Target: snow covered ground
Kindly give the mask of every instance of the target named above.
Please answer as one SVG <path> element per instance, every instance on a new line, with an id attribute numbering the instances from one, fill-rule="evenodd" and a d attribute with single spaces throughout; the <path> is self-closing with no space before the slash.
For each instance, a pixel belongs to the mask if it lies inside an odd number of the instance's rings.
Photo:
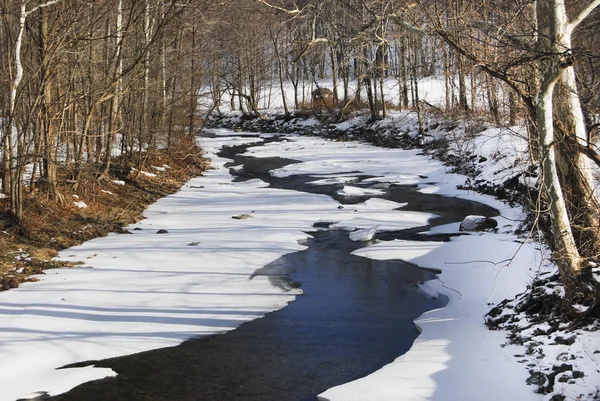
<path id="1" fill-rule="evenodd" d="M 115 374 L 104 369 L 88 368 L 54 370 L 66 364 L 127 354 L 173 345 L 191 337 L 227 331 L 293 301 L 296 293 L 273 287 L 265 276 L 247 280 L 254 271 L 283 255 L 303 248 L 297 243 L 314 222 L 337 220 L 340 228 L 385 229 L 382 225 L 393 223 L 393 228 L 420 227 L 429 215 L 395 210 L 377 202 L 338 209 L 338 202 L 324 196 L 266 188 L 261 180 L 234 183 L 223 163 L 227 161 L 214 155 L 223 144 L 246 143 L 257 138 L 229 137 L 224 129 L 220 137 L 202 140 L 201 144 L 214 160 L 215 169 L 187 183 L 181 191 L 158 201 L 145 212 L 146 219 L 127 228 L 134 234 L 113 234 L 61 252 L 62 259 L 85 261 L 84 268 L 50 270 L 37 281 L 0 294 L 0 401 L 11 401 L 36 391 L 63 392 L 82 382 Z M 447 167 L 413 150 L 383 149 L 351 142 L 340 143 L 291 135 L 286 141 L 248 149 L 256 157 L 278 156 L 301 160 L 302 164 L 289 165 L 273 173 L 282 176 L 298 173 L 320 174 L 315 180 L 347 180 L 349 170 L 375 176 L 374 181 L 415 184 L 424 192 L 464 197 L 486 203 L 500 210 L 499 233 L 481 233 L 458 237 L 448 243 L 427 243 L 404 241 L 382 242 L 356 251 L 363 256 L 379 259 L 400 258 L 422 266 L 443 270 L 438 279 L 425 283 L 421 289 L 428 294 L 444 293 L 451 300 L 445 308 L 428 312 L 416 322 L 423 332 L 409 352 L 368 377 L 326 391 L 321 397 L 328 400 L 541 400 L 545 397 L 534 393 L 534 387 L 526 385 L 527 369 L 518 363 L 520 350 L 514 346 L 500 347 L 506 341 L 504 332 L 489 332 L 483 321 L 492 304 L 520 293 L 538 272 L 551 268 L 547 253 L 535 241 L 512 234 L 521 219 L 521 213 L 490 197 L 456 189 L 456 185 L 464 184 L 466 177 L 449 173 Z M 458 223 L 436 228 L 436 232 L 457 232 Z M 587 377 L 589 388 L 600 382 L 597 376 Z M 599 338 L 590 333 L 586 339 L 597 345 Z M 343 189 L 351 194 L 359 190 L 349 184 Z M 231 219 L 243 213 L 253 218 Z"/>
<path id="2" fill-rule="evenodd" d="M 549 268 L 547 257 L 534 241 L 518 238 L 513 233 L 522 220 L 522 213 L 488 196 L 457 190 L 455 186 L 465 184 L 465 177 L 447 172 L 447 168 L 438 162 L 417 156 L 418 151 L 383 149 L 352 143 L 320 143 L 318 153 L 301 138 L 291 141 L 248 150 L 258 157 L 281 155 L 304 161 L 302 165 L 293 165 L 274 171 L 274 175 L 283 176 L 294 172 L 311 173 L 330 173 L 357 170 L 376 175 L 372 182 L 391 182 L 399 184 L 417 184 L 423 192 L 462 197 L 484 203 L 499 209 L 499 233 L 480 233 L 458 237 L 447 243 L 427 243 L 408 241 L 383 242 L 358 250 L 355 254 L 375 259 L 402 259 L 424 267 L 442 270 L 439 279 L 425 283 L 422 289 L 429 294 L 442 293 L 450 298 L 449 304 L 444 308 L 426 313 L 416 322 L 422 332 L 410 351 L 391 364 L 365 378 L 328 390 L 319 397 L 324 400 L 450 400 L 539 400 L 543 397 L 533 393 L 533 388 L 526 385 L 527 370 L 521 368 L 514 356 L 523 351 L 517 346 L 500 347 L 506 342 L 505 333 L 489 331 L 484 324 L 484 315 L 489 311 L 490 306 L 525 290 L 526 286 L 540 270 Z M 384 221 L 388 223 L 393 222 L 393 216 L 380 220 L 371 215 L 372 222 L 360 223 L 361 217 L 352 221 L 355 227 L 363 228 Z M 435 228 L 434 232 L 454 233 L 459 231 L 459 223 Z M 489 149 L 489 141 L 484 139 L 479 149 Z"/>
<path id="3" fill-rule="evenodd" d="M 516 342 L 523 345 L 517 347 L 511 346 L 507 348 L 518 361 L 532 391 L 545 391 L 544 400 L 600 400 L 600 337 L 596 324 L 571 330 L 567 322 L 555 327 L 543 322 L 535 322 L 535 317 L 512 311 L 521 302 L 526 302 L 527 297 L 507 303 L 501 317 L 496 318 L 510 317 L 505 326 L 518 328 Z M 529 168 L 526 135 L 523 127 L 494 128 L 470 121 L 457 121 L 426 120 L 427 134 L 424 141 L 439 140 L 449 143 L 450 147 L 439 156 L 446 160 L 470 160 L 468 169 L 473 175 L 462 183 L 462 188 L 481 187 L 509 189 L 516 180 L 527 187 L 535 184 L 535 172 Z M 290 132 L 296 127 L 303 129 L 312 124 L 312 130 L 334 137 L 362 138 L 364 132 L 376 132 L 377 137 L 391 139 L 396 135 L 417 135 L 416 116 L 413 111 L 392 112 L 388 118 L 371 124 L 360 116 L 336 125 L 322 125 L 315 121 L 289 121 L 282 124 L 275 120 L 280 129 Z M 402 388 L 391 386 L 389 394 L 380 392 L 380 388 L 388 388 L 385 384 L 386 373 L 396 378 L 399 369 L 387 368 L 356 385 L 345 386 L 325 394 L 334 399 L 379 399 L 388 399 Z M 383 254 L 368 250 L 369 255 L 376 258 L 399 257 L 427 265 L 438 260 L 440 254 L 424 255 L 417 244 L 412 243 L 399 247 L 397 243 L 388 247 Z M 529 284 L 535 280 L 546 280 L 557 273 L 555 266 L 549 262 L 550 254 L 543 244 L 532 245 L 540 253 L 531 265 L 525 282 Z M 463 191 L 456 191 L 455 182 L 450 180 L 432 185 L 419 184 L 421 192 L 465 196 Z M 522 263 L 519 259 L 527 249 L 532 250 L 531 245 L 518 246 L 520 257 L 511 257 L 497 264 L 491 259 L 479 260 L 480 264 L 500 267 Z M 516 216 L 506 218 L 512 225 L 500 226 L 500 232 L 506 234 L 518 227 L 521 219 Z M 561 286 L 552 280 L 542 291 L 561 294 Z M 446 399 L 447 395 L 440 396 L 437 391 L 428 398 L 423 398 L 422 385 L 414 399 Z M 496 202 L 504 217 L 516 212 Z M 484 316 L 497 301 L 493 300 L 487 307 L 479 311 L 483 322 Z M 504 293 L 509 301 L 519 293 L 508 290 Z M 456 227 L 441 227 L 432 231 L 455 231 Z M 503 332 L 504 340 L 501 345 L 505 347 L 511 333 Z M 388 177 L 391 181 L 400 176 L 405 184 L 408 177 L 400 175 Z M 473 397 L 478 397 L 471 386 L 466 392 Z M 442 253 L 442 258 L 452 259 L 453 251 L 446 255 Z M 462 283 L 465 279 L 462 273 L 455 277 Z M 532 231 L 532 238 L 538 240 L 541 235 Z M 485 196 L 481 202 L 495 205 Z M 595 273 L 600 281 L 600 268 L 596 268 Z M 396 361 L 406 363 L 407 355 Z M 523 242 L 523 238 L 513 238 L 513 242 Z M 483 282 L 490 282 L 490 278 L 480 277 Z M 510 391 L 500 388 L 500 395 Z M 502 365 L 495 362 L 494 371 Z M 422 335 L 417 345 L 427 337 Z M 408 377 L 412 378 L 409 363 Z M 494 255 L 486 248 L 486 255 Z M 418 345 L 410 352 L 418 352 Z M 501 282 L 494 276 L 494 283 Z M 444 269 L 443 278 L 449 271 Z M 444 312 L 452 313 L 452 308 Z M 489 331 L 482 336 L 490 336 Z M 511 281 L 517 277 L 509 276 Z"/>
<path id="4" fill-rule="evenodd" d="M 419 97 L 422 101 L 435 105 L 443 105 L 445 100 L 444 77 L 432 76 L 422 78 L 418 81 Z M 262 110 L 271 109 L 283 110 L 283 97 L 278 81 L 264 82 L 259 95 L 258 108 Z M 298 87 L 298 103 L 311 103 L 311 92 L 318 87 L 333 89 L 333 81 L 329 79 L 321 79 L 316 82 L 310 81 L 301 82 Z M 386 96 L 386 102 L 397 105 L 400 103 L 401 93 L 401 86 L 396 78 L 387 78 L 384 83 L 384 88 Z M 214 99 L 210 87 L 204 87 L 200 93 L 199 105 L 201 109 L 207 110 L 212 108 Z M 292 108 L 295 103 L 294 94 L 294 86 L 287 80 L 284 84 L 284 93 L 288 107 Z M 221 100 L 219 110 L 225 112 L 231 111 L 230 92 L 226 91 Z M 349 98 L 355 97 L 356 81 L 350 81 L 348 88 L 348 94 Z M 477 98 L 484 98 L 485 92 L 483 86 L 478 86 L 475 90 Z M 341 97 L 343 93 L 343 83 L 338 83 L 337 90 Z M 471 90 L 467 90 L 468 101 L 470 102 Z M 467 79 L 467 83 L 469 86 L 471 81 Z"/>

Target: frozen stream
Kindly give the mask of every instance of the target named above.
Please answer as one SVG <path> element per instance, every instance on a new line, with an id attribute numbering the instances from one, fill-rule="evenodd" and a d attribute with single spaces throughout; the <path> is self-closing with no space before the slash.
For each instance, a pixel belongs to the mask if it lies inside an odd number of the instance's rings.
<path id="1" fill-rule="evenodd" d="M 399 261 L 378 261 L 350 254 L 355 250 L 368 244 L 349 240 L 347 231 L 324 229 L 329 224 L 316 222 L 312 237 L 303 244 L 308 248 L 284 256 L 255 271 L 254 276 L 269 276 L 273 285 L 285 287 L 301 285 L 304 293 L 286 307 L 263 317 L 243 324 L 235 330 L 219 335 L 190 340 L 178 346 L 95 362 L 95 367 L 108 367 L 118 373 L 117 377 L 87 383 L 53 399 L 64 400 L 313 400 L 326 389 L 364 376 L 377 370 L 408 350 L 417 336 L 413 321 L 425 311 L 441 307 L 447 302 L 444 296 L 431 297 L 421 292 L 416 284 L 434 278 L 433 273 Z M 427 223 L 433 226 L 455 222 L 470 214 L 493 216 L 497 213 L 493 208 L 471 201 L 421 193 L 409 185 L 386 186 L 367 181 L 371 176 L 356 173 L 355 186 L 381 191 L 376 195 L 343 196 L 338 193 L 345 185 L 339 182 L 314 185 L 315 175 L 308 174 L 274 177 L 269 174 L 271 170 L 284 167 L 296 161 L 277 157 L 252 158 L 241 154 L 249 145 L 223 149 L 221 156 L 234 160 L 229 166 L 240 181 L 259 178 L 276 188 L 329 195 L 347 207 L 374 197 L 407 204 L 402 210 L 433 213 L 438 216 Z M 448 239 L 445 235 L 423 236 L 426 225 L 415 228 L 377 232 L 376 238 L 380 240 L 403 239 L 427 241 Z"/>

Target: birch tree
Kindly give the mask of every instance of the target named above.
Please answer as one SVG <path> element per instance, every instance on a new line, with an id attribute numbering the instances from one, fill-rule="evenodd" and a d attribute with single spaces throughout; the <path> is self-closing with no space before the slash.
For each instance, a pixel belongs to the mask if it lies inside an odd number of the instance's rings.
<path id="1" fill-rule="evenodd" d="M 34 6 L 30 6 L 31 0 L 22 0 L 18 2 L 19 18 L 15 42 L 12 54 L 13 76 L 10 85 L 9 108 L 9 114 L 6 125 L 3 131 L 4 137 L 4 148 L 3 157 L 4 165 L 3 186 L 8 190 L 10 210 L 14 217 L 18 220 L 22 217 L 23 199 L 23 184 L 21 179 L 23 168 L 20 164 L 25 161 L 18 157 L 18 149 L 14 149 L 20 135 L 19 129 L 16 123 L 16 112 L 19 92 L 24 73 L 22 61 L 22 49 L 27 19 L 33 13 L 43 8 L 56 4 L 62 0 L 51 0 Z M 17 137 L 15 142 L 15 133 Z"/>
<path id="2" fill-rule="evenodd" d="M 446 26 L 435 10 L 422 3 L 421 7 L 430 26 L 412 28 L 438 34 L 456 51 L 496 79 L 502 80 L 520 97 L 530 116 L 530 138 L 533 158 L 538 160 L 541 173 L 541 190 L 547 205 L 555 260 L 559 268 L 569 301 L 577 299 L 597 300 L 599 291 L 583 279 L 581 273 L 587 258 L 598 257 L 600 238 L 598 227 L 598 206 L 588 168 L 589 161 L 583 151 L 589 143 L 576 85 L 572 41 L 572 33 L 600 4 L 600 0 L 592 0 L 570 19 L 563 0 L 537 0 L 534 5 L 515 5 L 516 10 L 493 10 L 494 22 L 469 18 L 472 22 L 459 28 Z M 485 54 L 461 41 L 460 35 L 474 35 L 468 30 L 477 30 L 502 49 L 503 57 L 487 58 Z"/>
<path id="3" fill-rule="evenodd" d="M 591 256 L 582 243 L 578 244 L 573 233 L 572 222 L 576 217 L 575 213 L 583 213 L 585 223 L 595 222 L 596 227 L 591 239 L 593 249 L 597 249 L 596 245 L 600 240 L 598 229 L 598 205 L 588 167 L 589 161 L 581 151 L 565 145 L 574 144 L 582 147 L 586 146 L 587 136 L 576 84 L 572 47 L 572 34 L 582 21 L 596 8 L 600 5 L 600 0 L 595 0 L 591 2 L 573 18 L 569 19 L 565 3 L 560 0 L 537 0 L 536 11 L 538 30 L 536 49 L 539 53 L 545 55 L 539 62 L 541 76 L 539 90 L 534 100 L 541 161 L 544 191 L 547 195 L 553 235 L 556 247 L 554 255 L 561 272 L 562 279 L 571 296 L 587 292 L 586 283 L 579 282 L 578 277 L 583 264 L 582 256 Z M 562 113 L 555 113 L 555 91 L 557 84 L 562 86 L 564 90 L 561 94 L 567 98 L 557 100 L 563 102 Z M 578 206 L 584 209 L 579 211 L 571 209 L 571 216 L 566 202 L 567 196 L 572 199 L 579 199 Z M 557 136 L 555 125 L 565 127 L 563 140 Z M 563 180 L 560 179 L 559 165 L 568 163 L 572 168 L 563 167 Z"/>

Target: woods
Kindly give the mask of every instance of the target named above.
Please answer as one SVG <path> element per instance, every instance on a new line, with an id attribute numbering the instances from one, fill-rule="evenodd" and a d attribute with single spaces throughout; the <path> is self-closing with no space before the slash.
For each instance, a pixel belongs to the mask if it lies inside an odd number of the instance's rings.
<path id="1" fill-rule="evenodd" d="M 194 134 L 196 108 L 195 103 L 199 69 L 194 66 L 195 48 L 194 30 L 190 23 L 201 4 L 190 5 L 183 3 L 152 1 L 129 3 L 119 0 L 106 2 L 58 1 L 39 2 L 29 1 L 15 2 L 7 1 L 2 3 L 2 80 L 8 90 L 2 92 L 3 129 L 2 134 L 2 182 L 12 215 L 18 220 L 22 217 L 24 191 L 41 191 L 61 203 L 63 197 L 57 187 L 57 180 L 66 180 L 76 186 L 80 174 L 96 174 L 100 181 L 109 170 L 117 154 L 121 166 L 139 166 L 153 150 L 173 146 L 180 139 Z M 32 178 L 30 182 L 23 181 L 26 175 Z"/>
<path id="2" fill-rule="evenodd" d="M 522 123 L 528 127 L 531 162 L 539 174 L 539 201 L 533 203 L 549 226 L 550 239 L 570 303 L 597 304 L 599 288 L 585 273 L 600 251 L 600 219 L 593 171 L 600 159 L 596 151 L 599 112 L 598 81 L 599 0 L 562 2 L 551 0 L 532 2 L 504 2 L 448 0 L 329 0 L 213 1 L 117 0 L 90 1 L 74 0 L 3 0 L 1 6 L 0 43 L 2 47 L 0 109 L 2 116 L 1 175 L 7 210 L 17 222 L 22 218 L 26 194 L 46 196 L 59 204 L 64 201 L 58 182 L 77 187 L 81 175 L 93 175 L 98 182 L 107 178 L 113 169 L 140 169 L 146 159 L 159 149 L 170 149 L 182 141 L 192 141 L 209 114 L 236 109 L 249 118 L 260 117 L 262 109 L 271 107 L 275 89 L 283 94 L 283 112 L 286 116 L 315 107 L 326 110 L 331 121 L 339 121 L 364 108 L 373 120 L 385 117 L 390 108 L 413 109 L 419 117 L 421 135 L 425 134 L 421 116 L 430 108 L 469 118 L 482 116 L 500 127 Z M 419 92 L 419 81 L 432 77 L 444 80 L 444 105 L 427 104 Z M 333 83 L 329 93 L 317 103 L 312 97 L 326 79 Z M 399 100 L 395 103 L 389 100 L 390 89 Z"/>

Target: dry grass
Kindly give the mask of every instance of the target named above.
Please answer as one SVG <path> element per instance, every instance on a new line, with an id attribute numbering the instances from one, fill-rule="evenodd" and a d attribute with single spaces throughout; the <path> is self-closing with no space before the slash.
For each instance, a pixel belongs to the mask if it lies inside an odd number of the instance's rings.
<path id="1" fill-rule="evenodd" d="M 18 287 L 19 283 L 37 280 L 33 275 L 42 274 L 45 269 L 72 266 L 64 262 L 51 260 L 57 255 L 57 251 L 112 232 L 123 232 L 123 226 L 140 220 L 144 209 L 159 198 L 177 191 L 185 181 L 199 175 L 209 167 L 209 163 L 192 143 L 183 142 L 168 154 L 164 152 L 156 152 L 146 160 L 140 171 L 156 174 L 153 178 L 133 169 L 124 162 L 117 161 L 112 175 L 99 180 L 94 171 L 83 171 L 76 187 L 66 181 L 69 171 L 60 171 L 65 179 L 58 189 L 65 201 L 61 202 L 52 201 L 44 192 L 32 191 L 27 194 L 24 204 L 24 217 L 17 225 L 6 213 L 6 200 L 0 201 L 0 291 Z M 74 204 L 79 200 L 88 206 L 82 209 Z M 114 181 L 123 181 L 123 186 Z"/>

